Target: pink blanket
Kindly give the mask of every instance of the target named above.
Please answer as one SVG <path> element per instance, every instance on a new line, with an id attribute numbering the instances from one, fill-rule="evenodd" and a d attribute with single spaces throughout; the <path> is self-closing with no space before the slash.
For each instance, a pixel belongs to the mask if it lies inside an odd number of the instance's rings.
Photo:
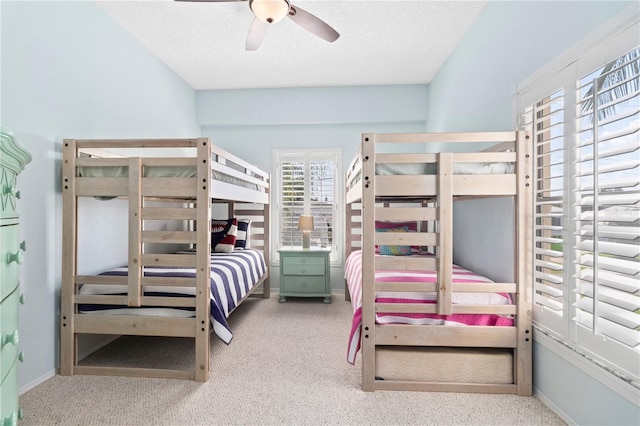
<path id="1" fill-rule="evenodd" d="M 375 320 L 377 324 L 410 324 L 476 326 L 513 326 L 513 317 L 494 314 L 462 314 L 442 315 L 423 313 L 393 313 L 377 312 Z M 362 316 L 362 251 L 354 251 L 348 258 L 345 264 L 345 277 L 350 292 L 352 305 L 354 313 L 352 323 L 347 358 L 349 363 L 354 364 L 357 353 L 360 348 L 360 340 Z M 377 282 L 436 282 L 436 271 L 412 271 L 408 270 L 396 271 L 376 271 L 375 278 Z M 453 292 L 452 298 L 453 303 L 462 304 L 485 305 L 503 305 L 512 304 L 511 298 L 508 294 L 500 293 L 469 293 Z M 436 292 L 419 293 L 415 292 L 379 292 L 376 296 L 376 303 L 436 303 Z M 453 265 L 453 282 L 464 283 L 493 282 L 487 278 L 480 276 L 457 265 Z"/>

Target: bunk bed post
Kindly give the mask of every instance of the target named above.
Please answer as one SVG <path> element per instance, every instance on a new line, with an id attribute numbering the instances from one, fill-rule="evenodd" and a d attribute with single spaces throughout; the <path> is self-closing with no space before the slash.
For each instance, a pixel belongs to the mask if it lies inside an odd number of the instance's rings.
<path id="1" fill-rule="evenodd" d="M 129 198 L 128 204 L 129 208 L 129 216 L 128 233 L 129 237 L 128 246 L 128 305 L 132 307 L 139 307 L 141 304 L 141 296 L 142 264 L 141 258 L 142 254 L 141 234 L 142 230 L 142 163 L 140 157 L 133 157 L 128 159 L 129 181 L 129 186 L 128 190 Z"/>
<path id="2" fill-rule="evenodd" d="M 197 138 L 197 173 L 198 185 L 196 198 L 198 206 L 208 206 L 208 208 L 198 208 L 196 223 L 196 247 L 207 247 L 206 250 L 198 249 L 196 255 L 196 295 L 195 350 L 195 380 L 201 382 L 207 381 L 209 377 L 209 370 L 210 290 L 210 264 L 211 242 L 210 232 L 211 228 L 211 196 L 210 191 L 211 169 L 211 145 L 208 138 Z"/>
<path id="3" fill-rule="evenodd" d="M 438 314 L 443 315 L 451 315 L 452 311 L 452 290 L 453 236 L 453 186 L 452 182 L 453 166 L 453 157 L 452 153 L 438 153 L 438 194 L 437 198 L 438 208 L 438 242 L 437 257 L 438 261 L 437 280 L 437 306 Z"/>
<path id="4" fill-rule="evenodd" d="M 375 240 L 375 134 L 363 134 L 361 147 L 363 192 L 361 209 L 362 213 L 362 255 L 363 259 L 362 272 L 362 328 L 361 332 L 362 364 L 362 390 L 367 391 L 375 391 L 375 385 L 375 268 L 375 256 L 374 252 Z"/>
<path id="5" fill-rule="evenodd" d="M 60 366 L 60 374 L 66 376 L 73 375 L 77 359 L 74 321 L 75 307 L 74 303 L 75 291 L 75 278 L 77 266 L 77 236 L 76 232 L 77 218 L 77 198 L 75 194 L 75 161 L 77 153 L 75 139 L 64 139 L 63 144 L 62 189 L 63 202 L 62 221 L 62 260 L 61 305 Z"/>
<path id="6" fill-rule="evenodd" d="M 518 396 L 532 396 L 532 303 L 533 279 L 533 241 L 532 237 L 533 223 L 533 190 L 532 186 L 533 162 L 531 133 L 519 130 L 516 134 L 517 176 L 517 211 L 516 226 L 517 252 L 516 265 L 518 285 L 517 304 L 518 308 L 516 318 L 518 331 L 516 352 L 513 356 L 516 360 L 515 372 Z"/>
<path id="7" fill-rule="evenodd" d="M 268 274 L 268 269 L 270 265 L 270 208 L 270 204 L 264 204 L 263 222 L 263 244 L 264 242 L 263 250 L 263 254 L 265 262 L 267 269 L 267 277 L 263 283 L 263 298 L 267 299 L 270 298 L 270 274 Z"/>

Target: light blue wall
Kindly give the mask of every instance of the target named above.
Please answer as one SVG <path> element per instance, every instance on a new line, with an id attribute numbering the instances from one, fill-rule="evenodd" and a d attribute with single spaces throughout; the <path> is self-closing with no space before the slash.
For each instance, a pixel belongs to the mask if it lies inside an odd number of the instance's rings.
<path id="1" fill-rule="evenodd" d="M 195 119 L 195 93 L 188 85 L 167 68 L 92 2 L 37 2 L 1 1 L 0 6 L 1 28 L 1 98 L 0 125 L 15 134 L 17 141 L 33 155 L 33 161 L 20 176 L 19 183 L 22 195 L 19 205 L 24 225 L 20 232 L 28 244 L 21 274 L 21 288 L 27 302 L 20 310 L 20 346 L 25 354 L 25 362 L 19 366 L 19 386 L 24 389 L 52 374 L 58 365 L 59 294 L 61 270 L 61 201 L 60 190 L 61 144 L 63 138 L 189 137 L 200 135 Z M 86 240 L 100 243 L 101 250 L 92 260 L 84 249 L 84 257 L 90 262 L 120 263 L 126 259 L 127 236 L 125 226 L 120 233 L 111 222 L 120 210 L 110 202 L 87 201 L 89 218 L 93 209 L 100 209 L 97 221 L 84 223 L 93 235 Z"/>
<path id="2" fill-rule="evenodd" d="M 513 98 L 516 85 L 604 22 L 635 2 L 622 1 L 490 1 L 472 27 L 430 84 L 427 131 L 501 131 L 514 129 Z"/>
<path id="3" fill-rule="evenodd" d="M 430 85 L 427 131 L 503 131 L 516 129 L 513 103 L 515 86 L 548 62 L 609 19 L 632 5 L 640 8 L 639 2 L 593 1 L 491 1 L 453 54 L 447 61 Z M 581 424 L 604 424 L 619 425 L 640 423 L 640 409 L 626 399 L 598 382 L 536 341 L 534 345 L 534 385 L 536 393 L 547 400 L 569 420 Z M 478 241 L 497 240 L 509 241 L 508 234 L 513 232 L 513 222 L 504 220 L 505 200 L 486 200 L 456 203 L 454 230 L 464 228 L 466 232 L 455 235 L 456 258 L 473 265 L 502 265 L 510 263 L 511 255 L 493 250 L 477 250 Z M 494 235 L 486 235 L 486 229 L 491 229 Z"/>
<path id="4" fill-rule="evenodd" d="M 248 89 L 236 90 L 200 91 L 197 95 L 198 124 L 205 126 L 246 126 L 269 125 L 318 124 L 383 123 L 394 123 L 424 121 L 427 115 L 428 85 L 390 85 L 388 86 L 375 86 L 265 89 L 253 90 Z"/>
<path id="5" fill-rule="evenodd" d="M 312 148 L 343 149 L 343 160 L 347 166 L 354 155 L 363 132 L 404 132 L 423 131 L 427 114 L 428 85 L 400 85 L 396 86 L 376 86 L 342 87 L 201 91 L 196 94 L 198 122 L 203 127 L 203 135 L 211 137 L 216 144 L 235 152 L 242 152 L 243 158 L 271 172 L 271 149 Z"/>

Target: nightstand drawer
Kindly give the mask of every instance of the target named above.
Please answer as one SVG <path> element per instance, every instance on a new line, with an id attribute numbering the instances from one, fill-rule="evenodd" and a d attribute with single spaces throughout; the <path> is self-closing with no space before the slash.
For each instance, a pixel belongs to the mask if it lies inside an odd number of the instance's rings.
<path id="1" fill-rule="evenodd" d="M 324 275 L 325 271 L 324 265 L 308 265 L 304 266 L 296 265 L 284 265 L 282 271 L 284 275 Z"/>
<path id="2" fill-rule="evenodd" d="M 292 292 L 299 293 L 319 293 L 323 294 L 326 293 L 326 280 L 324 276 L 311 276 L 305 277 L 285 276 L 282 283 L 284 293 Z"/>
<path id="3" fill-rule="evenodd" d="M 325 257 L 284 257 L 282 260 L 282 273 L 285 275 L 324 275 L 325 271 Z"/>

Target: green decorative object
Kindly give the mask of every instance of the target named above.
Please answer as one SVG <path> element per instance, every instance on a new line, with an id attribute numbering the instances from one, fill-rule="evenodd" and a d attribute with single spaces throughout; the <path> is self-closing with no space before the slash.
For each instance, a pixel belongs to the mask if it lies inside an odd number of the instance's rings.
<path id="1" fill-rule="evenodd" d="M 32 159 L 31 155 L 17 144 L 12 134 L 0 129 L 0 321 L 0 425 L 5 426 L 12 426 L 17 424 L 19 420 L 23 418 L 23 413 L 18 404 L 17 364 L 24 359 L 23 353 L 18 350 L 19 337 L 18 324 L 19 305 L 24 304 L 24 297 L 20 294 L 19 273 L 19 266 L 23 260 L 23 254 L 26 249 L 26 243 L 19 238 L 19 216 L 17 212 L 17 202 L 20 198 L 20 193 L 17 189 L 17 178 L 24 168 Z"/>

